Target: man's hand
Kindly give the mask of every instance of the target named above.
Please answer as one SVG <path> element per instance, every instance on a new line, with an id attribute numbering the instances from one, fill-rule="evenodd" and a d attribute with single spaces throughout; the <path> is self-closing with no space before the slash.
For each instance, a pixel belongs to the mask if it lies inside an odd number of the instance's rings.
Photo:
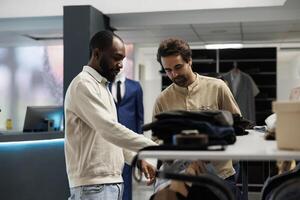
<path id="1" fill-rule="evenodd" d="M 144 160 L 141 160 L 141 169 L 147 179 L 148 179 L 147 184 L 148 186 L 154 183 L 156 176 L 156 169 L 155 167 Z"/>

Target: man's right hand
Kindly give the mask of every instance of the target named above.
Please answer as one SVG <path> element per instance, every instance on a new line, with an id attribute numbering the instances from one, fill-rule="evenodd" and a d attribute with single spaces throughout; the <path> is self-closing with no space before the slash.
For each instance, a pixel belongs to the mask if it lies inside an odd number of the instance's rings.
<path id="1" fill-rule="evenodd" d="M 148 180 L 147 183 L 148 186 L 153 184 L 155 182 L 156 176 L 156 169 L 155 167 L 144 160 L 141 160 L 141 169 L 145 176 Z"/>

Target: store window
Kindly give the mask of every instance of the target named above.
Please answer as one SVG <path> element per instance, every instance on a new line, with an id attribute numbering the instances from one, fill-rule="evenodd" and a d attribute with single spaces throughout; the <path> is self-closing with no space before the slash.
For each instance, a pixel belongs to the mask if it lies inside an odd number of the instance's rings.
<path id="1" fill-rule="evenodd" d="M 0 120 L 0 130 L 6 130 L 6 119 L 12 119 L 14 131 L 21 131 L 23 128 L 25 115 L 27 106 L 63 105 L 63 45 L 58 45 L 54 46 L 37 46 L 15 47 L 10 47 L 0 48 Z M 126 57 L 124 60 L 124 69 L 127 77 L 133 79 L 134 75 L 133 64 L 133 58 L 134 46 L 131 44 L 126 44 Z"/>
<path id="2" fill-rule="evenodd" d="M 24 119 L 27 106 L 61 105 L 63 104 L 63 48 L 62 44 L 57 46 L 37 46 L 15 47 L 0 48 L 0 110 L 1 108 L 0 117 L 0 129 L 5 129 L 5 123 L 8 118 L 11 118 L 13 123 L 13 130 L 22 130 L 23 128 Z"/>
<path id="3" fill-rule="evenodd" d="M 133 67 L 134 59 L 134 45 L 132 44 L 125 44 L 126 56 L 123 61 L 123 66 L 126 77 L 130 79 L 134 79 L 134 65 Z"/>

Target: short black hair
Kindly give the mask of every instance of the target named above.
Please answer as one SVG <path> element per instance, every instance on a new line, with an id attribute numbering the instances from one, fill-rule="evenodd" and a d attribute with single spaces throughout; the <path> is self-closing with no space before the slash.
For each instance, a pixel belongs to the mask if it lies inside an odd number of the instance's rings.
<path id="1" fill-rule="evenodd" d="M 106 49 L 111 47 L 112 46 L 113 38 L 116 37 L 122 41 L 123 43 L 123 40 L 117 35 L 111 31 L 105 30 L 104 31 L 96 32 L 98 33 L 94 34 L 90 41 L 89 45 L 89 49 L 90 57 L 91 58 L 93 50 L 97 48 L 98 48 L 101 50 L 106 50 Z"/>
<path id="2" fill-rule="evenodd" d="M 192 57 L 192 52 L 190 48 L 190 47 L 186 41 L 179 38 L 171 38 L 164 40 L 160 43 L 157 53 L 157 60 L 162 66 L 161 57 L 166 57 L 172 55 L 176 55 L 174 56 L 180 55 L 184 61 L 188 63 Z"/>

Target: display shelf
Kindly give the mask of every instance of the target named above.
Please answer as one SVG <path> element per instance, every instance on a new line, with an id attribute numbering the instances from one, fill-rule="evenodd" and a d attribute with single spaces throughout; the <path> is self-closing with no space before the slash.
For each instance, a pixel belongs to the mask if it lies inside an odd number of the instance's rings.
<path id="1" fill-rule="evenodd" d="M 228 63 L 237 62 L 276 62 L 276 59 L 223 59 L 219 61 L 222 62 L 230 62 Z"/>
<path id="2" fill-rule="evenodd" d="M 250 72 L 247 74 L 254 75 L 276 75 L 276 72 Z"/>
<path id="3" fill-rule="evenodd" d="M 208 63 L 209 64 L 216 63 L 216 60 L 212 59 L 193 59 L 193 63 Z"/>
<path id="4" fill-rule="evenodd" d="M 259 88 L 276 88 L 276 85 L 258 85 Z"/>
<path id="5" fill-rule="evenodd" d="M 275 98 L 255 98 L 255 101 L 274 101 L 277 99 Z"/>

